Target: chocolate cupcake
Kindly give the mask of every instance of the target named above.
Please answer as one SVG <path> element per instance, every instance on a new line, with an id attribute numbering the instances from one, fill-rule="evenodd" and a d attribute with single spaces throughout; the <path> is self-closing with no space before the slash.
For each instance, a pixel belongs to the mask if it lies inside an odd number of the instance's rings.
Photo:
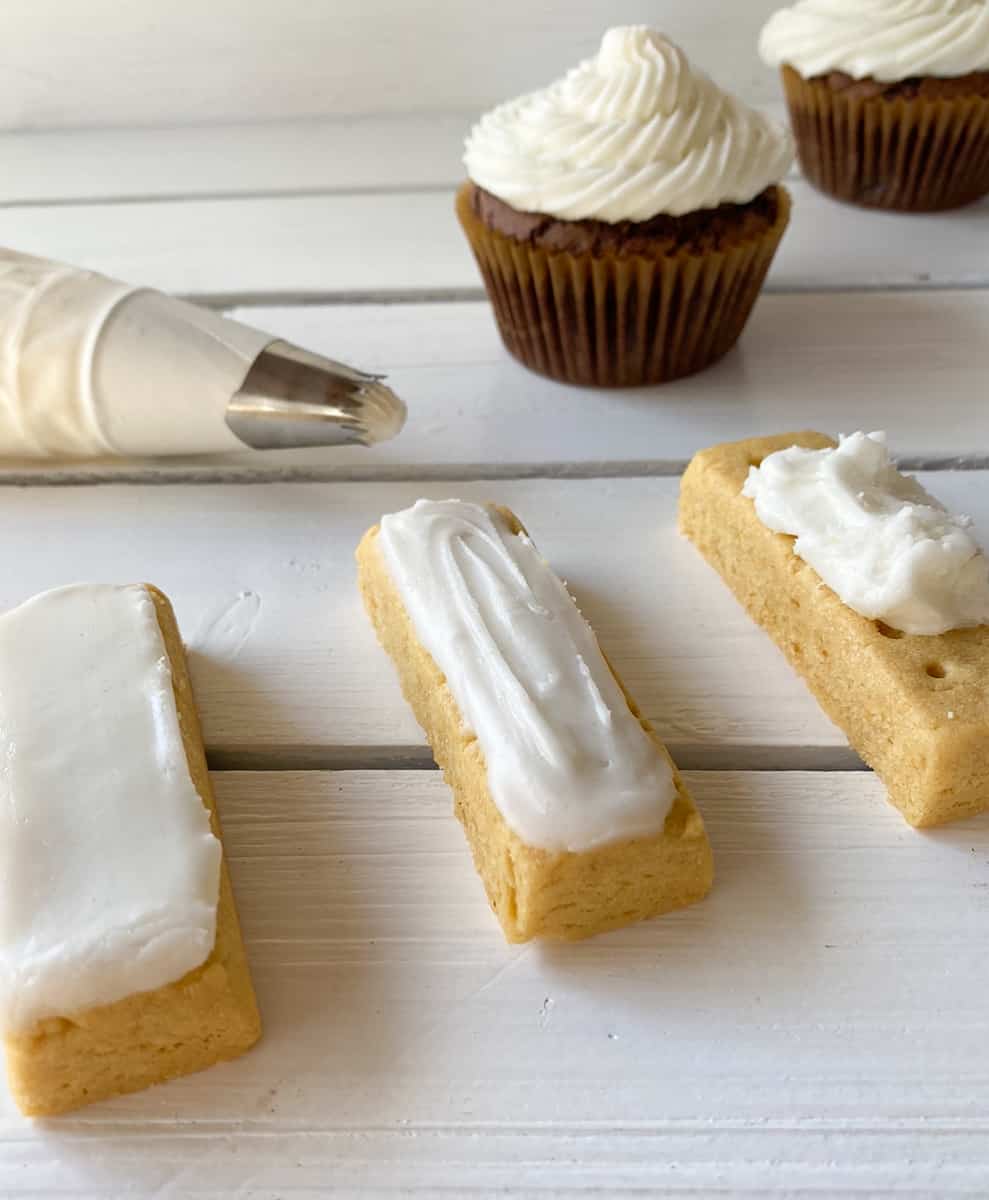
<path id="1" fill-rule="evenodd" d="M 641 26 L 608 30 L 596 55 L 544 90 L 501 105 L 481 119 L 467 139 L 465 161 L 469 178 L 457 194 L 456 210 L 479 265 L 506 348 L 527 367 L 564 382 L 613 387 L 663 382 L 701 370 L 731 349 L 745 325 L 789 218 L 789 196 L 778 184 L 793 158 L 787 131 L 725 93 L 690 65 L 681 51 L 661 35 Z"/>
<path id="2" fill-rule="evenodd" d="M 771 16 L 760 37 L 760 53 L 767 64 L 780 67 L 801 165 L 810 183 L 838 199 L 867 207 L 914 212 L 941 210 L 964 206 L 989 192 L 989 3 L 985 0 L 801 0 Z"/>

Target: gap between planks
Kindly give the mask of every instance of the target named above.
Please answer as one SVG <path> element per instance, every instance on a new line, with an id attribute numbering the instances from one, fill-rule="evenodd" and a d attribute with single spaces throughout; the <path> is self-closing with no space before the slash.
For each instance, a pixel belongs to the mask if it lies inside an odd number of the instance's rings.
<path id="1" fill-rule="evenodd" d="M 312 187 L 260 188 L 246 190 L 221 188 L 204 192 L 190 191 L 173 193 L 159 192 L 95 195 L 51 199 L 35 196 L 0 201 L 0 211 L 27 209 L 46 209 L 55 206 L 67 208 L 94 206 L 165 205 L 234 200 L 252 200 L 404 195 L 448 194 L 458 183 L 452 179 L 448 182 L 411 186 L 400 184 L 358 184 L 336 188 L 316 186 Z M 0 148 L 4 136 L 0 133 Z"/>
<path id="2" fill-rule="evenodd" d="M 252 291 L 221 293 L 175 293 L 180 298 L 207 308 L 222 310 L 237 308 L 296 307 L 379 305 L 425 305 L 452 302 L 485 302 L 488 296 L 482 287 L 465 286 L 433 289 L 371 289 L 351 291 L 288 290 Z M 781 295 L 911 293 L 921 290 L 925 293 L 954 292 L 989 292 L 989 283 L 982 281 L 934 281 L 925 275 L 912 281 L 881 283 L 861 282 L 845 282 L 833 284 L 812 281 L 805 284 L 766 284 L 766 294 Z"/>
<path id="3" fill-rule="evenodd" d="M 218 746 L 207 746 L 209 768 L 215 772 L 245 771 L 260 772 L 377 770 L 394 772 L 437 770 L 429 747 L 424 745 L 368 746 L 268 746 L 256 750 Z M 815 772 L 867 772 L 868 768 L 850 747 L 754 745 L 732 746 L 682 745 L 672 741 L 665 743 L 677 765 L 682 771 Z"/>
<path id="4" fill-rule="evenodd" d="M 631 461 L 522 463 L 413 464 L 375 467 L 305 466 L 300 468 L 228 465 L 190 466 L 187 461 L 171 468 L 165 461 L 142 467 L 99 466 L 88 468 L 30 469 L 0 465 L 0 487 L 67 487 L 113 485 L 159 486 L 184 485 L 238 485 L 356 483 L 459 482 L 498 480 L 576 480 L 679 477 L 686 469 L 688 459 Z M 895 457 L 896 464 L 902 471 L 919 472 L 981 471 L 989 469 L 989 455 L 928 457 L 915 455 Z"/>

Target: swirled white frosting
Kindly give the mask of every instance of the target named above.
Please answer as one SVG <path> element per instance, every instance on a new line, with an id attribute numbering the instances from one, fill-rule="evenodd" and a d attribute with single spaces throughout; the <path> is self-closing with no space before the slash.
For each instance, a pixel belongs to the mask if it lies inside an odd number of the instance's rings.
<path id="1" fill-rule="evenodd" d="M 613 841 L 661 833 L 675 796 L 671 765 L 631 711 L 589 627 L 564 586 L 524 534 L 515 534 L 498 510 L 466 502 L 420 500 L 411 508 L 382 518 L 378 545 L 420 641 L 444 675 L 467 729 L 474 733 L 485 760 L 489 793 L 507 823 L 526 844 L 554 851 L 584 851 Z"/>
<path id="2" fill-rule="evenodd" d="M 792 158 L 791 138 L 784 128 L 722 91 L 705 75 L 692 69 L 683 52 L 660 34 L 643 26 L 611 28 L 604 36 L 598 53 L 546 88 L 501 105 L 483 117 L 467 138 L 464 162 L 472 181 L 518 210 L 545 214 L 560 219 L 595 219 L 608 222 L 643 221 L 660 214 L 679 215 L 728 203 L 746 203 L 786 174 Z"/>
<path id="3" fill-rule="evenodd" d="M 794 536 L 793 552 L 806 561 L 845 604 L 867 618 L 878 619 L 908 634 L 935 635 L 953 629 L 989 624 L 989 562 L 971 534 L 969 519 L 952 515 L 912 477 L 902 475 L 890 461 L 883 433 L 858 433 L 842 438 L 836 448 L 815 450 L 793 446 L 766 456 L 759 467 L 751 467 L 742 494 L 753 499 L 758 517 L 769 529 Z"/>
<path id="4" fill-rule="evenodd" d="M 831 71 L 841 71 L 855 78 L 869 77 L 887 82 L 923 75 L 951 77 L 989 69 L 989 3 L 985 0 L 802 0 L 773 14 L 761 33 L 759 48 L 763 61 L 772 66 L 789 65 L 808 78 Z"/>

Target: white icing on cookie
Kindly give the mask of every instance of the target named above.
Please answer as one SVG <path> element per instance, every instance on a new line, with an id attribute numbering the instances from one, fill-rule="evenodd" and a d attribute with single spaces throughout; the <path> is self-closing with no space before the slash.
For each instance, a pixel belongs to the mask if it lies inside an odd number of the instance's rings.
<path id="1" fill-rule="evenodd" d="M 676 793 L 669 763 L 631 711 L 603 656 L 594 634 L 563 585 L 525 535 L 515 535 L 497 509 L 463 502 L 419 500 L 412 508 L 382 518 L 379 541 L 383 557 L 420 641 L 444 675 L 467 729 L 475 735 L 485 759 L 490 795 L 510 827 L 529 845 L 551 850 L 584 851 L 609 842 L 661 832 Z"/>

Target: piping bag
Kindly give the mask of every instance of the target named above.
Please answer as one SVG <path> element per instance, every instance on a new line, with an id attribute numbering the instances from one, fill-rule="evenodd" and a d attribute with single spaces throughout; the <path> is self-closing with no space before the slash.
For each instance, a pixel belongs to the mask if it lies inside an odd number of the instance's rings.
<path id="1" fill-rule="evenodd" d="M 369 445 L 395 436 L 404 424 L 405 406 L 379 376 L 368 374 L 152 289 L 134 287 L 95 273 L 0 248 L 0 458 L 69 459 L 187 455 L 354 443 Z"/>

